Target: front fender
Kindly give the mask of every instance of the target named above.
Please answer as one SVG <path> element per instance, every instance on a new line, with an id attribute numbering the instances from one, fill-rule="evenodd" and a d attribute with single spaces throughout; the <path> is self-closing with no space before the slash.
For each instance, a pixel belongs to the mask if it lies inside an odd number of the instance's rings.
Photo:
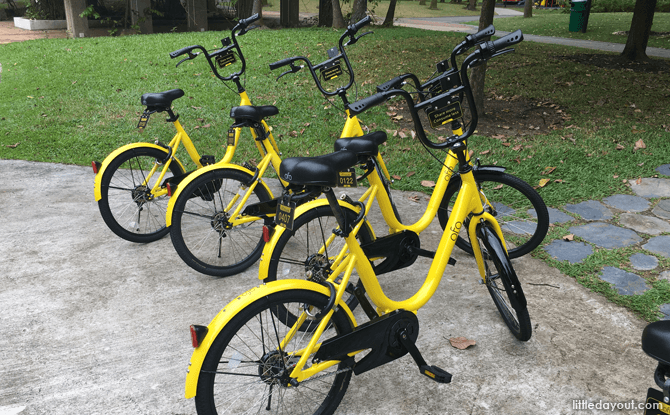
<path id="1" fill-rule="evenodd" d="M 240 171 L 248 175 L 250 179 L 254 176 L 254 173 L 250 170 L 238 165 L 229 163 L 215 163 L 217 164 L 210 165 L 197 170 L 186 177 L 183 181 L 179 183 L 177 190 L 170 198 L 166 212 L 166 226 L 170 228 L 174 206 L 182 192 L 191 182 L 202 175 L 214 170 L 221 169 L 231 169 Z M 265 182 L 259 178 L 259 185 L 264 187 L 268 193 L 272 198 L 272 192 Z"/>
<path id="2" fill-rule="evenodd" d="M 95 200 L 98 201 L 102 198 L 101 191 L 101 181 L 107 168 L 112 161 L 121 154 L 131 149 L 138 148 L 153 148 L 164 152 L 167 154 L 168 151 L 164 148 L 154 144 L 142 142 L 143 143 L 133 143 L 125 145 L 115 150 L 107 156 L 101 165 L 101 167 L 95 177 L 94 188 L 94 192 Z M 181 166 L 182 171 L 186 171 L 183 165 L 176 157 L 172 160 Z"/>
<path id="3" fill-rule="evenodd" d="M 297 289 L 314 291 L 329 297 L 330 293 L 328 288 L 313 282 L 302 280 L 281 280 L 258 286 L 247 291 L 234 299 L 223 308 L 214 318 L 208 326 L 208 331 L 201 343 L 199 347 L 195 349 L 190 361 L 186 379 L 185 390 L 185 395 L 186 399 L 190 399 L 196 395 L 199 376 L 204 360 L 211 346 L 218 335 L 228 322 L 246 307 L 258 300 L 277 292 Z M 356 321 L 351 311 L 344 301 L 341 300 L 339 305 L 347 314 L 351 322 L 356 326 Z"/>
<path id="4" fill-rule="evenodd" d="M 284 232 L 288 231 L 287 229 L 281 226 L 275 226 L 273 234 L 269 242 L 265 244 L 260 260 L 259 267 L 259 279 L 264 280 L 267 278 L 270 261 L 272 254 L 280 238 Z M 311 209 L 326 205 L 328 205 L 328 199 L 317 199 L 299 206 L 296 209 L 294 217 L 294 223 L 300 215 Z M 340 206 L 354 210 L 358 208 L 344 201 L 340 200 L 339 202 Z"/>

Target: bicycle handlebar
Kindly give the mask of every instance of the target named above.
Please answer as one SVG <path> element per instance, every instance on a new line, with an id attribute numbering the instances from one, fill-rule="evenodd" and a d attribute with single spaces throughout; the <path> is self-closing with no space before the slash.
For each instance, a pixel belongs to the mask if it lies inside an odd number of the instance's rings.
<path id="1" fill-rule="evenodd" d="M 302 67 L 293 66 L 294 62 L 300 60 L 304 61 L 309 69 L 315 82 L 317 87 L 324 96 L 335 96 L 348 89 L 354 84 L 354 73 L 345 51 L 345 47 L 355 43 L 362 37 L 373 32 L 368 32 L 356 37 L 355 36 L 359 29 L 372 22 L 371 16 L 367 16 L 354 24 L 350 25 L 340 38 L 338 44 L 339 54 L 327 60 L 316 65 L 312 65 L 311 61 L 307 58 L 302 56 L 296 56 L 280 60 L 269 65 L 271 71 L 290 64 L 292 68 L 279 75 L 278 79 L 289 73 L 297 73 Z M 334 92 L 328 92 L 322 86 L 316 71 L 327 67 L 341 59 L 344 59 L 349 75 L 349 82 L 344 86 L 339 88 Z M 349 40 L 345 45 L 343 42 L 348 36 Z"/>
<path id="2" fill-rule="evenodd" d="M 359 114 L 374 106 L 379 105 L 387 100 L 396 96 L 402 96 L 407 104 L 415 126 L 416 133 L 422 143 L 429 148 L 438 149 L 447 149 L 465 140 L 473 134 L 476 128 L 478 120 L 478 115 L 467 72 L 469 68 L 476 66 L 480 61 L 484 61 L 514 50 L 507 48 L 523 41 L 523 34 L 518 30 L 493 42 L 487 42 L 466 58 L 460 70 L 461 84 L 444 92 L 437 96 L 415 105 L 411 94 L 401 89 L 394 89 L 383 91 L 353 103 L 349 105 L 351 116 Z M 460 135 L 453 135 L 441 143 L 432 142 L 427 138 L 417 111 L 423 109 L 432 109 L 439 110 L 438 104 L 444 99 L 451 97 L 457 94 L 463 94 L 467 99 L 471 114 L 471 120 L 465 132 Z M 383 85 L 398 85 L 400 76 Z"/>
<path id="3" fill-rule="evenodd" d="M 187 58 L 181 60 L 176 66 L 178 66 L 185 61 L 193 59 L 198 56 L 200 52 L 193 53 L 193 50 L 198 49 L 202 50 L 209 63 L 211 69 L 217 78 L 223 81 L 228 81 L 238 79 L 244 72 L 246 68 L 246 62 L 240 47 L 236 39 L 237 36 L 242 36 L 250 30 L 248 26 L 260 18 L 259 13 L 245 19 L 240 19 L 231 31 L 232 44 L 228 37 L 221 40 L 223 47 L 209 54 L 206 49 L 200 45 L 195 45 L 183 48 L 168 54 L 173 59 L 188 53 Z M 240 70 L 228 76 L 221 76 L 211 59 L 229 53 L 233 48 L 236 49 L 238 55 L 241 62 L 241 66 Z"/>

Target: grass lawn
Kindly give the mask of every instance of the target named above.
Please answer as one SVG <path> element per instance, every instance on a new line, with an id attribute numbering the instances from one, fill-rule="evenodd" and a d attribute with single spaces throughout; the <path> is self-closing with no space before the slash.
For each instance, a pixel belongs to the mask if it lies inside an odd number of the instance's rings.
<path id="1" fill-rule="evenodd" d="M 628 36 L 624 34 L 613 34 L 616 32 L 629 31 L 633 13 L 590 13 L 586 33 L 569 31 L 570 14 L 557 10 L 538 13 L 534 9 L 532 18 L 514 17 L 495 19 L 496 30 L 509 31 L 520 29 L 526 34 L 591 40 L 625 44 Z M 670 32 L 670 13 L 664 13 L 656 12 L 654 16 L 653 24 L 651 30 L 659 33 Z M 670 33 L 663 36 L 650 36 L 647 46 L 670 49 Z M 474 21 L 469 24 L 478 24 L 478 21 Z"/>
<path id="2" fill-rule="evenodd" d="M 203 57 L 177 67 L 167 54 L 187 45 L 200 44 L 212 49 L 220 45 L 221 32 L 203 32 L 75 39 L 47 39 L 0 45 L 0 60 L 3 69 L 0 89 L 0 158 L 87 165 L 126 143 L 159 139 L 166 143 L 173 134 L 172 125 L 164 122 L 164 114 L 153 115 L 144 134 L 135 129 L 141 112 L 140 95 L 181 87 L 187 94 L 175 102 L 175 109 L 201 154 L 223 155 L 230 108 L 238 103 L 237 95 L 213 78 Z M 484 164 L 496 164 L 508 167 L 508 171 L 535 185 L 549 177 L 552 183 L 538 190 L 549 206 L 559 207 L 589 199 L 600 199 L 615 194 L 631 194 L 625 180 L 654 176 L 656 167 L 670 162 L 670 72 L 635 72 L 628 68 L 604 68 L 575 62 L 571 57 L 585 51 L 566 47 L 526 42 L 516 47 L 516 52 L 490 61 L 486 75 L 487 96 L 492 99 L 523 99 L 534 104 L 558 106 L 564 115 L 565 127 L 542 135 L 509 136 L 505 137 L 477 136 L 470 140 L 471 147 Z M 337 43 L 341 31 L 323 28 L 254 30 L 239 39 L 247 60 L 246 87 L 253 103 L 278 105 L 281 114 L 268 119 L 284 157 L 332 152 L 332 144 L 344 124 L 340 101 L 325 101 L 306 71 L 274 81 L 278 73 L 271 73 L 267 64 L 290 56 L 303 55 L 317 63 L 327 59 L 326 51 Z M 447 57 L 450 50 L 463 39 L 463 34 L 431 32 L 408 28 L 374 29 L 374 35 L 367 36 L 348 49 L 356 74 L 357 88 L 350 91 L 350 101 L 372 94 L 375 86 L 399 74 L 412 71 L 424 80 L 432 74 L 436 62 Z M 434 180 L 441 168 L 406 131 L 405 137 L 392 135 L 401 128 L 388 116 L 389 109 L 384 104 L 361 115 L 362 121 L 372 130 L 385 130 L 391 133 L 383 153 L 391 174 L 401 177 L 394 185 L 396 189 L 431 191 L 421 186 L 421 180 Z M 645 318 L 653 319 L 666 294 L 662 283 L 643 305 L 626 304 Z M 259 158 L 252 141 L 246 139 L 236 154 L 237 163 Z M 620 303 L 629 301 L 602 284 L 588 285 Z M 618 260 L 603 252 L 601 263 L 618 264 Z M 582 266 L 562 271 L 579 278 Z M 646 148 L 633 151 L 637 141 L 644 141 Z M 550 176 L 541 175 L 548 167 L 557 167 Z M 667 259 L 661 258 L 661 265 L 670 266 Z"/>
<path id="3" fill-rule="evenodd" d="M 480 11 L 470 11 L 465 9 L 465 3 L 461 4 L 443 3 L 438 2 L 437 10 L 429 10 L 430 0 L 426 0 L 426 6 L 419 5 L 419 1 L 398 1 L 396 5 L 395 18 L 410 17 L 432 17 L 455 16 L 479 16 Z M 390 2 L 386 0 L 375 3 L 369 2 L 368 7 L 374 14 L 383 19 L 387 12 Z M 300 12 L 313 13 L 318 13 L 318 0 L 300 0 Z M 342 12 L 345 16 L 352 11 L 353 1 L 347 3 L 341 3 Z M 263 9 L 268 10 L 279 11 L 279 0 L 272 0 L 271 4 Z"/>

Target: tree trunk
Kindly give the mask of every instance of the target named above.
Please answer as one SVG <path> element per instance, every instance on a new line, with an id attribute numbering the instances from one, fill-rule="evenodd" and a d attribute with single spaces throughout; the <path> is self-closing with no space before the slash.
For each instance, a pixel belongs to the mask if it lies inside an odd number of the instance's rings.
<path id="1" fill-rule="evenodd" d="M 419 5 L 421 5 L 425 6 L 426 3 L 425 0 L 420 0 L 419 3 Z"/>
<path id="2" fill-rule="evenodd" d="M 655 8 L 657 4 L 657 0 L 637 0 L 635 5 L 634 12 L 629 33 L 625 47 L 621 55 L 626 59 L 633 61 L 638 61 L 647 60 L 646 50 L 653 20 Z"/>
<path id="3" fill-rule="evenodd" d="M 484 113 L 484 90 L 486 69 L 487 65 L 484 64 L 473 69 L 471 73 L 470 79 L 473 95 L 475 99 L 475 104 L 478 114 L 483 115 Z M 484 0 L 481 8 L 481 12 L 479 22 L 479 30 L 482 30 L 492 24 L 493 20 L 495 5 L 495 0 Z"/>
<path id="4" fill-rule="evenodd" d="M 394 20 L 394 16 L 397 0 L 390 0 L 389 8 L 386 15 L 385 19 L 382 25 L 384 27 L 392 27 L 393 25 Z"/>
<path id="5" fill-rule="evenodd" d="M 472 11 L 476 10 L 476 0 L 469 0 L 467 8 L 467 10 L 471 10 Z M 483 13 L 483 8 L 482 11 Z"/>
<path id="6" fill-rule="evenodd" d="M 524 7 L 524 18 L 528 18 L 532 17 L 532 11 L 533 1 L 531 0 L 526 0 Z"/>
<path id="7" fill-rule="evenodd" d="M 433 10 L 437 10 L 437 0 L 431 0 L 431 5 L 430 3 L 429 9 Z"/>
<path id="8" fill-rule="evenodd" d="M 332 8 L 333 12 L 332 17 L 332 28 L 346 28 L 346 24 L 343 17 L 341 9 L 339 0 L 332 0 Z"/>
<path id="9" fill-rule="evenodd" d="M 319 0 L 319 7 L 318 26 L 325 27 L 331 27 L 333 23 L 333 17 L 334 13 L 333 4 L 333 0 Z"/>
<path id="10" fill-rule="evenodd" d="M 366 17 L 367 5 L 367 0 L 354 0 L 354 3 L 351 17 L 350 24 L 356 23 Z"/>
<path id="11" fill-rule="evenodd" d="M 260 0 L 253 0 L 252 13 L 252 15 L 257 14 L 259 14 L 259 19 L 254 24 L 261 25 L 263 24 L 262 9 L 262 1 Z"/>

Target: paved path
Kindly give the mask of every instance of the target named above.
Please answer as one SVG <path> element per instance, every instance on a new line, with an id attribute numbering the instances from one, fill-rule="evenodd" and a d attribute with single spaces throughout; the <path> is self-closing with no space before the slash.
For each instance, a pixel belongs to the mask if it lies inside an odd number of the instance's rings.
<path id="1" fill-rule="evenodd" d="M 474 33 L 478 30 L 476 26 L 463 24 L 467 22 L 477 21 L 478 16 L 465 16 L 463 17 L 412 18 L 401 18 L 395 23 L 400 26 L 418 28 L 437 31 L 452 31 L 468 33 Z M 524 40 L 533 42 L 554 44 L 619 53 L 623 51 L 625 44 L 576 39 L 541 36 L 524 34 Z M 646 52 L 648 56 L 653 57 L 670 58 L 670 49 L 647 47 Z M 516 16 L 522 16 L 523 13 L 511 9 L 497 8 L 495 10 L 497 14 L 494 18 L 494 26 L 495 24 L 495 19 Z M 510 32 L 497 31 L 496 35 L 503 36 Z"/>

